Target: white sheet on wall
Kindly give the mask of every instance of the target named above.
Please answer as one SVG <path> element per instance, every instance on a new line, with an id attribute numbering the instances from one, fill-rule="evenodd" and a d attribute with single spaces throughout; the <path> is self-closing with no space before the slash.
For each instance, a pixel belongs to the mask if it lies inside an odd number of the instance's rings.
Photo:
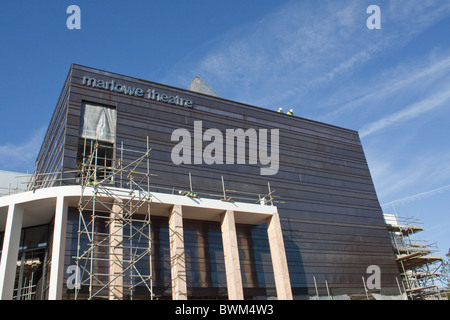
<path id="1" fill-rule="evenodd" d="M 115 143 L 116 129 L 116 110 L 108 107 L 85 103 L 82 110 L 82 122 L 80 132 L 80 136 L 84 138 Z"/>

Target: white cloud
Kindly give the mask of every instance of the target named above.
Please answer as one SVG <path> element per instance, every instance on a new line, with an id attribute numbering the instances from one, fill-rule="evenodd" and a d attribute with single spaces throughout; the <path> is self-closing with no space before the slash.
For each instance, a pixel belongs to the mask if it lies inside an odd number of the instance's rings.
<path id="1" fill-rule="evenodd" d="M 353 85 L 349 89 L 340 91 L 337 96 L 331 96 L 326 104 L 336 106 L 333 111 L 320 116 L 318 120 L 326 122 L 330 122 L 355 110 L 362 108 L 379 109 L 384 107 L 395 108 L 399 106 L 389 104 L 406 92 L 409 96 L 411 91 L 426 90 L 434 86 L 436 82 L 447 82 L 450 71 L 450 60 L 447 53 L 442 53 L 442 58 L 436 57 L 433 51 L 427 59 L 416 59 L 402 63 L 395 68 L 381 69 L 376 79 L 367 80 Z"/>
<path id="2" fill-rule="evenodd" d="M 2 155 L 0 159 L 0 169 L 7 171 L 18 171 L 22 172 L 23 168 L 27 168 L 31 172 L 34 168 L 34 164 L 42 143 L 45 133 L 46 128 L 44 127 L 32 133 L 29 139 L 21 143 L 16 144 L 8 143 L 0 145 L 0 155 Z"/>
<path id="3" fill-rule="evenodd" d="M 382 207 L 386 207 L 394 205 L 400 204 L 430 197 L 436 194 L 445 192 L 446 191 L 450 190 L 450 185 L 446 185 L 444 186 L 423 192 L 410 196 L 395 200 L 389 202 L 381 205 Z"/>
<path id="4" fill-rule="evenodd" d="M 347 1 L 301 1 L 291 1 L 276 11 L 255 23 L 236 28 L 226 35 L 207 52 L 193 60 L 188 71 L 191 78 L 193 74 L 207 79 L 207 83 L 224 97 L 265 107 L 272 107 L 294 100 L 302 100 L 313 91 L 319 96 L 325 85 L 338 81 L 342 77 L 358 70 L 381 52 L 392 49 L 406 43 L 415 35 L 421 32 L 448 12 L 450 5 L 445 2 L 401 1 L 397 4 L 382 2 L 383 29 L 379 31 L 369 31 L 366 26 L 367 12 L 367 3 L 355 0 Z"/>
<path id="5" fill-rule="evenodd" d="M 405 199 L 414 194 L 418 196 L 427 194 L 431 195 L 446 188 L 440 189 L 437 186 L 447 185 L 450 180 L 450 169 L 448 166 L 450 159 L 450 152 L 446 150 L 436 152 L 419 154 L 416 151 L 414 157 L 411 157 L 407 148 L 401 146 L 401 144 L 394 143 L 390 146 L 386 146 L 380 150 L 371 146 L 366 148 L 366 152 L 372 177 L 376 188 L 378 197 L 381 203 L 389 204 L 398 201 L 397 199 Z M 432 193 L 431 191 L 437 191 Z"/>
<path id="6" fill-rule="evenodd" d="M 312 81 L 328 81 L 338 73 L 348 70 L 362 58 L 367 59 L 366 54 L 359 54 L 362 36 L 357 37 L 351 36 L 363 32 L 366 24 L 354 25 L 360 10 L 364 18 L 365 13 L 358 1 L 351 1 L 343 5 L 336 2 L 314 2 L 313 6 L 307 2 L 297 2 L 293 1 L 282 7 L 277 11 L 257 22 L 231 32 L 209 51 L 195 61 L 189 71 L 206 79 L 212 79 L 209 84 L 226 98 L 234 99 L 264 106 L 268 100 L 280 99 L 271 92 L 281 92 L 283 98 L 288 99 L 306 89 Z M 351 57 L 348 61 L 348 52 L 351 52 Z"/>
<path id="7" fill-rule="evenodd" d="M 450 105 L 450 85 L 442 90 L 429 96 L 425 99 L 411 105 L 401 110 L 367 125 L 362 129 L 360 131 L 360 137 L 364 138 L 386 128 L 415 118 L 427 112 L 429 112 L 439 107 L 446 105 Z"/>

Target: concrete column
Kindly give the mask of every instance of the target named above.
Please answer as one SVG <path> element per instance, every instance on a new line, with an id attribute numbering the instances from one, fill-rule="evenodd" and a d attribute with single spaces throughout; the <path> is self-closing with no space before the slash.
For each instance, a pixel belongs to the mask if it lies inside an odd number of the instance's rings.
<path id="1" fill-rule="evenodd" d="M 268 237 L 272 261 L 272 262 L 277 294 L 279 300 L 293 300 L 288 267 L 286 255 L 280 220 L 278 213 L 274 213 L 271 217 L 267 219 L 267 223 Z"/>
<path id="2" fill-rule="evenodd" d="M 49 293 L 48 300 L 61 300 L 62 296 L 64 273 L 65 247 L 66 241 L 67 219 L 68 206 L 63 196 L 59 196 L 56 200 L 56 204 L 54 224 L 52 247 L 51 266 L 50 270 Z"/>
<path id="3" fill-rule="evenodd" d="M 0 264 L 0 300 L 12 300 L 16 275 L 17 261 L 21 235 L 22 223 L 24 214 L 24 210 L 15 204 L 11 204 L 8 209 L 6 225 L 1 259 Z"/>
<path id="4" fill-rule="evenodd" d="M 109 300 L 123 300 L 123 258 L 123 216 L 123 203 L 121 199 L 117 199 L 113 205 L 110 215 L 109 248 L 109 289 Z"/>
<path id="5" fill-rule="evenodd" d="M 175 300 L 186 300 L 187 298 L 186 270 L 185 263 L 184 236 L 183 232 L 182 205 L 174 205 L 169 215 L 169 231 L 171 267 L 172 289 L 172 298 Z"/>
<path id="6" fill-rule="evenodd" d="M 231 300 L 243 300 L 243 289 L 238 247 L 235 224 L 234 212 L 228 209 L 221 217 L 221 227 L 223 244 L 226 276 L 228 293 L 228 298 Z"/>

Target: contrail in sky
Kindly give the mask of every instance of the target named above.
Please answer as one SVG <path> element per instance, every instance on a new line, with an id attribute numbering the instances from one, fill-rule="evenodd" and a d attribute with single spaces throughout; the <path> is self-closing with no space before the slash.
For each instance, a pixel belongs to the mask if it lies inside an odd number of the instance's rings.
<path id="1" fill-rule="evenodd" d="M 439 188 L 424 192 L 414 195 L 406 197 L 401 199 L 395 200 L 385 204 L 381 205 L 383 207 L 408 201 L 413 201 L 419 198 L 423 197 L 430 196 L 436 193 L 442 192 L 445 190 L 450 188 L 450 185 L 446 185 Z"/>

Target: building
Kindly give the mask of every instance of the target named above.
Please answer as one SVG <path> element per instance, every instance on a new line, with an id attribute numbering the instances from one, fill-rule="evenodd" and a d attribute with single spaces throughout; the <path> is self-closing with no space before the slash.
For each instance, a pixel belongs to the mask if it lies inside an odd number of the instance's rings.
<path id="1" fill-rule="evenodd" d="M 0 196 L 9 195 L 22 192 L 27 191 L 27 188 L 29 179 L 29 175 L 27 174 L 15 172 L 7 171 L 0 170 Z"/>
<path id="2" fill-rule="evenodd" d="M 217 95 L 182 89 L 78 65 L 72 65 L 58 101 L 36 162 L 36 167 L 27 192 L 0 198 L 0 216 L 3 248 L 0 265 L 0 298 L 75 299 L 289 299 L 346 298 L 396 296 L 402 293 L 398 285 L 399 271 L 358 133 L 354 131 L 221 98 Z M 378 267 L 378 274 L 372 274 L 372 266 Z"/>

